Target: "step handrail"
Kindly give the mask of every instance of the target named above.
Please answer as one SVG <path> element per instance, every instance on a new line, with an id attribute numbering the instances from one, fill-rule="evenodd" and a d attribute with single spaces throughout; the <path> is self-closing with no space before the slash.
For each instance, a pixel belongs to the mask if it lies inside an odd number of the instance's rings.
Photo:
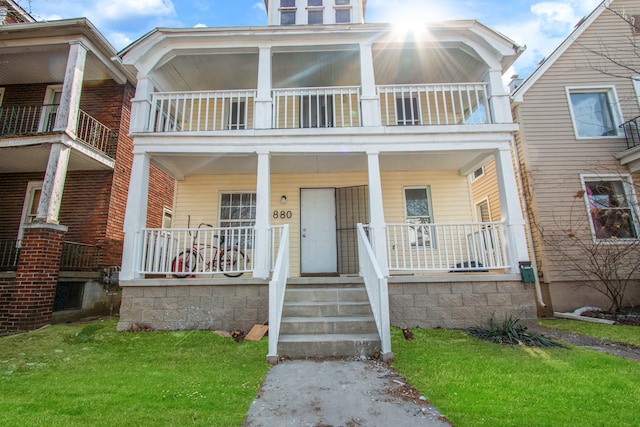
<path id="1" fill-rule="evenodd" d="M 272 277 L 269 283 L 269 321 L 268 350 L 267 359 L 276 362 L 278 357 L 277 346 L 279 337 L 286 286 L 289 275 L 289 225 L 285 224 L 280 235 L 279 247 L 273 271 Z"/>

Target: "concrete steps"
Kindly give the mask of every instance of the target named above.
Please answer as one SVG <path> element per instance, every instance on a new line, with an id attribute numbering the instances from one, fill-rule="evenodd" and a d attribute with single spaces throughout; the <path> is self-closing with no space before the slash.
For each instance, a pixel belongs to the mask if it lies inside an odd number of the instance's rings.
<path id="1" fill-rule="evenodd" d="M 278 347 L 279 355 L 293 358 L 370 356 L 380 350 L 380 340 L 365 288 L 360 282 L 351 284 L 303 285 L 288 286 L 286 291 Z"/>

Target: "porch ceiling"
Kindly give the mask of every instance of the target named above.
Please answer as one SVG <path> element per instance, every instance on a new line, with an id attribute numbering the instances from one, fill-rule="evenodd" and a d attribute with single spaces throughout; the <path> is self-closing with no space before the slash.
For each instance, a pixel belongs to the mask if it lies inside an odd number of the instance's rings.
<path id="1" fill-rule="evenodd" d="M 257 170 L 257 156 L 249 154 L 227 155 L 173 155 L 153 155 L 153 162 L 171 174 L 176 177 L 192 175 L 231 174 L 255 174 Z M 318 154 L 312 153 L 290 154 L 282 154 L 272 153 L 270 166 L 272 174 L 367 172 L 367 157 L 364 153 L 346 154 Z M 382 171 L 433 171 L 460 170 L 484 157 L 492 155 L 490 151 L 474 150 L 455 152 L 403 153 L 385 153 L 380 155 L 380 166 Z"/>
<path id="2" fill-rule="evenodd" d="M 12 173 L 43 172 L 46 170 L 50 149 L 50 144 L 40 144 L 35 145 L 16 147 L 0 147 L 0 173 Z M 68 171 L 76 171 L 109 170 L 109 167 L 81 153 L 76 150 L 72 150 L 70 158 Z"/>

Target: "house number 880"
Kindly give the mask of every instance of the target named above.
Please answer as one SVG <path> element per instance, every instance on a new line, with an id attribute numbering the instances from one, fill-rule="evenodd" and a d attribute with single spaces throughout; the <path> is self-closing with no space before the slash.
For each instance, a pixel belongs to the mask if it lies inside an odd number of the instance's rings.
<path id="1" fill-rule="evenodd" d="M 273 213 L 273 218 L 276 219 L 291 219 L 292 217 L 292 211 L 280 211 L 274 210 Z"/>

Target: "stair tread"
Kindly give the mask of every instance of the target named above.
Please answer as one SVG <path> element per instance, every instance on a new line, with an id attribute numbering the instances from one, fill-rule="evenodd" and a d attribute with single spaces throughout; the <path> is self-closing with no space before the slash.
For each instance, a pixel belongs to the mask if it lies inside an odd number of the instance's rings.
<path id="1" fill-rule="evenodd" d="M 379 334 L 322 334 L 308 335 L 302 334 L 300 335 L 290 334 L 279 335 L 279 342 L 321 342 L 328 341 L 326 342 L 347 341 L 380 341 Z"/>
<path id="2" fill-rule="evenodd" d="M 369 301 L 285 301 L 283 305 L 300 306 L 321 306 L 342 305 L 370 305 Z"/>
<path id="3" fill-rule="evenodd" d="M 375 318 L 372 316 L 325 316 L 311 317 L 292 316 L 288 317 L 283 317 L 280 322 L 317 322 L 321 323 L 328 322 L 337 322 L 360 321 L 375 321 Z"/>

